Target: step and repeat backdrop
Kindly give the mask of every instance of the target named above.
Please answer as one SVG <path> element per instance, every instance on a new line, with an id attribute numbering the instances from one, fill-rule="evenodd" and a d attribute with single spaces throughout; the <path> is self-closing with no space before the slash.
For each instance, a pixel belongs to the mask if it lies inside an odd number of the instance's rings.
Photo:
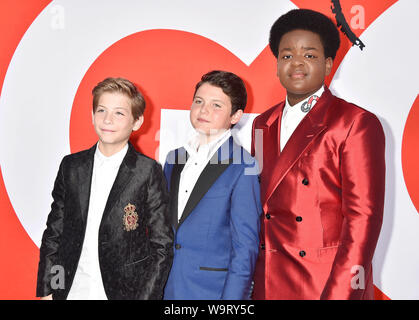
<path id="1" fill-rule="evenodd" d="M 52 199 L 51 192 L 60 161 L 64 155 L 88 148 L 96 142 L 91 115 L 91 90 L 100 81 L 109 76 L 128 78 L 136 83 L 145 96 L 147 105 L 144 126 L 130 139 L 139 150 L 163 163 L 168 151 L 182 144 L 189 131 L 188 113 L 195 85 L 203 74 L 214 69 L 233 71 L 244 79 L 249 93 L 249 103 L 234 136 L 249 149 L 251 124 L 254 117 L 285 98 L 285 92 L 276 76 L 276 61 L 268 47 L 269 30 L 273 22 L 282 14 L 294 8 L 309 8 L 319 11 L 340 22 L 342 44 L 327 82 L 334 93 L 375 113 L 380 119 L 386 133 L 386 193 L 384 221 L 374 260 L 374 281 L 377 299 L 419 299 L 419 160 L 419 85 L 418 76 L 419 29 L 416 24 L 419 0 L 318 0 L 268 0 L 258 1 L 230 0 L 194 1 L 182 0 L 126 1 L 82 0 L 55 1 L 39 0 L 1 0 L 0 5 L 0 226 L 0 299 L 34 299 L 40 243 Z"/>

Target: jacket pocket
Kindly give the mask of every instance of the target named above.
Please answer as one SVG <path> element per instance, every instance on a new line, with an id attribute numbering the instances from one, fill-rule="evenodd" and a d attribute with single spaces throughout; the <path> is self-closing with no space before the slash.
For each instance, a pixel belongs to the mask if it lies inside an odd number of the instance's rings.
<path id="1" fill-rule="evenodd" d="M 230 195 L 231 189 L 226 187 L 213 187 L 215 188 L 210 188 L 206 193 L 204 197 L 205 198 L 212 198 L 229 197 Z"/>
<path id="2" fill-rule="evenodd" d="M 332 246 L 320 248 L 318 250 L 318 254 L 319 262 L 322 263 L 332 263 L 334 260 L 337 252 L 340 246 L 338 245 L 334 246 Z"/>
<path id="3" fill-rule="evenodd" d="M 125 267 L 133 266 L 134 265 L 144 261 L 150 257 L 150 255 L 147 256 L 141 259 L 137 260 L 136 261 L 125 264 Z"/>
<path id="4" fill-rule="evenodd" d="M 200 270 L 209 271 L 224 271 L 224 272 L 228 271 L 228 268 L 220 268 L 204 267 L 199 267 Z"/>

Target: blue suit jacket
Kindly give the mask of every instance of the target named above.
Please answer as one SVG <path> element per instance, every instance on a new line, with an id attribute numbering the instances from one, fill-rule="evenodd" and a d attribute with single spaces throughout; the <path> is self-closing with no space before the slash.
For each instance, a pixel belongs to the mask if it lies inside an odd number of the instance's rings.
<path id="1" fill-rule="evenodd" d="M 164 298 L 169 300 L 182 299 L 188 300 L 199 299 L 248 299 L 250 295 L 253 272 L 258 253 L 261 206 L 257 163 L 243 148 L 234 143 L 231 136 L 217 151 L 204 169 L 194 187 L 180 220 L 178 221 L 177 203 L 180 174 L 186 161 L 186 150 L 182 148 L 169 152 L 164 170 L 168 182 L 171 198 L 170 204 L 173 228 L 175 232 L 174 253 L 173 263 L 165 289 Z"/>

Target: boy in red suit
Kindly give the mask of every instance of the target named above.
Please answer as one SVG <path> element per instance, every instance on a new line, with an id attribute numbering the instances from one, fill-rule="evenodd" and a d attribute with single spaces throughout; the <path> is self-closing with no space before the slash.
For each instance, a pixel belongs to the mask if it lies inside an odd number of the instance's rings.
<path id="1" fill-rule="evenodd" d="M 334 96 L 324 84 L 324 79 L 331 71 L 334 59 L 340 43 L 338 30 L 332 21 L 322 14 L 311 10 L 293 10 L 282 16 L 272 26 L 270 34 L 270 47 L 277 60 L 277 73 L 281 83 L 287 91 L 286 100 L 264 112 L 255 119 L 252 130 L 253 136 L 252 151 L 262 165 L 261 180 L 261 197 L 264 213 L 261 229 L 261 245 L 255 275 L 254 299 L 373 299 L 372 260 L 382 223 L 385 182 L 385 138 L 381 124 L 374 114 Z"/>

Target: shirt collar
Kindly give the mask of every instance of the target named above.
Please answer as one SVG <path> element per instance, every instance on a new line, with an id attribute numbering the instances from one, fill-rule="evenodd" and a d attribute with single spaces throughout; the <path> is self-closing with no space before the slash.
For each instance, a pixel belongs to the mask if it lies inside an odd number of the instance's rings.
<path id="1" fill-rule="evenodd" d="M 308 107 L 307 105 L 311 97 L 316 96 L 320 98 L 324 91 L 324 86 L 320 86 L 322 87 L 312 95 L 309 97 L 298 103 L 293 106 L 290 105 L 288 101 L 288 96 L 285 101 L 284 114 L 289 111 L 291 111 L 297 113 L 305 114 L 309 112 L 314 106 L 317 102 L 317 100 L 313 100 L 313 102 Z M 308 108 L 308 111 L 304 112 L 302 107 L 303 103 L 306 111 Z"/>
<path id="2" fill-rule="evenodd" d="M 121 150 L 111 156 L 108 157 L 104 155 L 103 154 L 99 149 L 97 143 L 95 154 L 95 164 L 97 164 L 99 168 L 100 167 L 104 165 L 110 166 L 111 167 L 116 168 L 120 166 L 128 150 L 128 142 Z"/>
<path id="3" fill-rule="evenodd" d="M 219 147 L 219 146 L 227 140 L 231 135 L 231 131 L 229 128 L 227 131 L 222 134 L 214 140 L 207 144 L 199 146 L 199 133 L 195 132 L 192 137 L 188 140 L 184 147 L 188 153 L 188 154 L 193 155 L 202 154 L 206 157 L 208 157 L 214 153 Z"/>

